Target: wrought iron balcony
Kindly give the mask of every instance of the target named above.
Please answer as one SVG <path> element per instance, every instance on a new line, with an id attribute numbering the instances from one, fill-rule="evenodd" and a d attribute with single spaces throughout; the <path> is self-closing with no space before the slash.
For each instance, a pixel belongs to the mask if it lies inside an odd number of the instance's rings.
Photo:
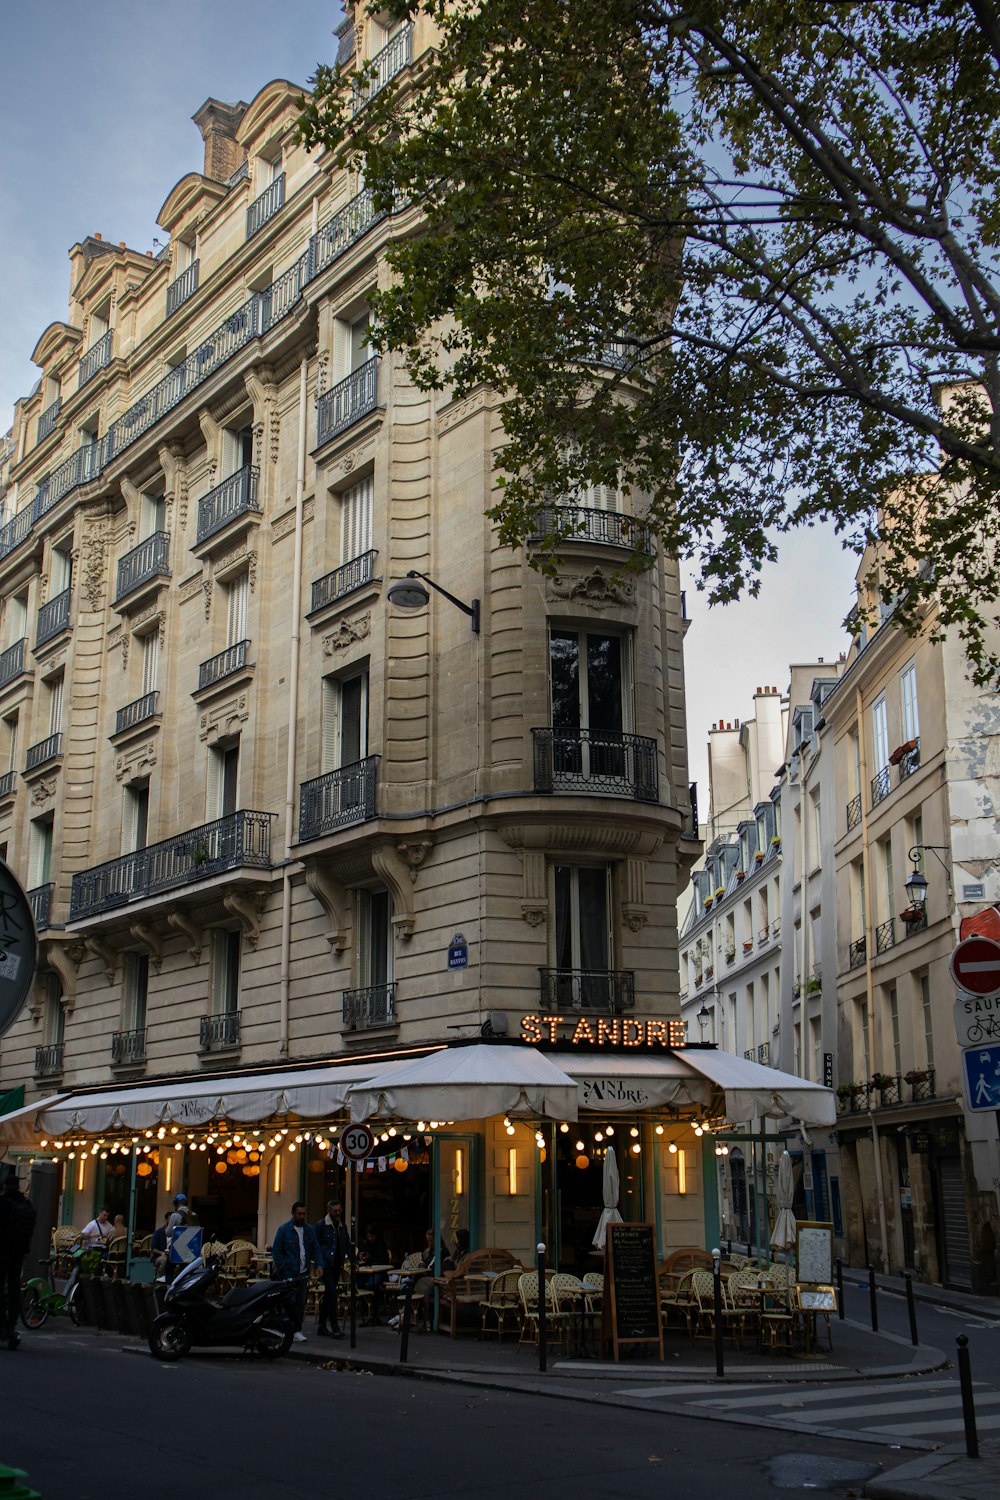
<path id="1" fill-rule="evenodd" d="M 112 1033 L 111 1045 L 112 1064 L 142 1062 L 146 1057 L 146 1029 L 142 1028 Z"/>
<path id="2" fill-rule="evenodd" d="M 196 259 L 168 285 L 166 293 L 166 314 L 168 318 L 197 290 L 199 271 L 199 261 Z"/>
<path id="3" fill-rule="evenodd" d="M 198 686 L 199 691 L 224 679 L 245 668 L 247 664 L 248 651 L 250 643 L 248 638 L 227 647 L 223 652 L 200 664 Z"/>
<path id="4" fill-rule="evenodd" d="M 369 229 L 387 216 L 386 211 L 376 211 L 372 191 L 365 188 L 328 220 L 310 240 L 308 252 L 308 274 L 310 279 L 331 264 L 367 233 Z"/>
<path id="5" fill-rule="evenodd" d="M 562 792 L 586 792 L 625 797 L 651 802 L 658 802 L 657 746 L 655 739 L 620 732 L 576 729 L 533 728 L 534 790 L 539 793 Z"/>
<path id="6" fill-rule="evenodd" d="M 317 405 L 317 446 L 321 446 L 346 430 L 377 407 L 377 380 L 379 360 L 377 356 L 370 359 L 333 386 L 319 398 Z"/>
<path id="7" fill-rule="evenodd" d="M 579 970 L 555 968 L 540 968 L 540 1002 L 543 1010 L 554 1012 L 570 1009 L 600 1011 L 617 1014 L 635 1008 L 635 980 L 633 971 L 595 970 Z"/>
<path id="8" fill-rule="evenodd" d="M 157 715 L 159 695 L 158 691 L 153 690 L 117 711 L 116 716 L 115 736 L 119 735 L 143 723 Z"/>
<path id="9" fill-rule="evenodd" d="M 49 927 L 54 884 L 49 883 L 28 891 L 26 893 L 33 917 L 36 931 L 43 931 Z"/>
<path id="10" fill-rule="evenodd" d="M 919 768 L 921 761 L 920 739 L 917 737 L 911 749 L 904 750 L 898 762 L 898 782 L 903 782 Z"/>
<path id="11" fill-rule="evenodd" d="M 755 1053 L 753 1049 L 746 1049 L 743 1054 L 745 1060 L 751 1061 L 755 1061 Z"/>
<path id="12" fill-rule="evenodd" d="M 900 919 L 903 923 L 903 938 L 908 938 L 926 930 L 928 926 L 927 910 L 925 905 L 911 906 L 900 914 Z"/>
<path id="13" fill-rule="evenodd" d="M 239 1047 L 241 1039 L 241 1011 L 228 1011 L 222 1013 L 201 1017 L 199 1025 L 199 1046 L 202 1051 L 214 1051 Z"/>
<path id="14" fill-rule="evenodd" d="M 860 825 L 862 816 L 862 801 L 860 793 L 846 805 L 846 820 L 847 830 L 850 831 Z"/>
<path id="15" fill-rule="evenodd" d="M 0 688 L 5 687 L 23 673 L 25 658 L 26 639 L 22 638 L 6 650 L 0 656 Z"/>
<path id="16" fill-rule="evenodd" d="M 78 389 L 88 383 L 98 372 L 109 364 L 111 359 L 112 339 L 112 330 L 108 329 L 104 335 L 94 343 L 81 359 L 79 367 L 78 382 Z"/>
<path id="17" fill-rule="evenodd" d="M 14 771 L 9 771 L 0 775 L 0 799 L 5 799 L 13 795 L 16 791 L 17 779 L 17 773 Z"/>
<path id="18" fill-rule="evenodd" d="M 34 503 L 21 508 L 0 530 L 0 560 L 10 554 L 29 534 L 36 518 L 36 509 Z"/>
<path id="19" fill-rule="evenodd" d="M 307 841 L 349 825 L 370 820 L 376 816 L 376 796 L 378 756 L 372 756 L 327 773 L 300 785 L 299 841 Z"/>
<path id="20" fill-rule="evenodd" d="M 900 1075 L 876 1074 L 867 1082 L 868 1100 L 868 1108 L 874 1107 L 877 1099 L 878 1104 L 882 1106 L 898 1104 L 902 1101 L 901 1080 Z"/>
<path id="21" fill-rule="evenodd" d="M 37 431 L 37 442 L 41 442 L 50 435 L 57 427 L 62 405 L 61 398 L 57 398 L 39 415 Z"/>
<path id="22" fill-rule="evenodd" d="M 259 471 L 256 467 L 244 466 L 207 493 L 199 502 L 196 543 L 200 544 L 223 529 L 239 516 L 251 512 L 258 512 L 257 493 Z"/>
<path id="23" fill-rule="evenodd" d="M 384 47 L 366 65 L 367 76 L 354 84 L 351 111 L 355 115 L 400 72 L 412 62 L 412 24 L 407 24 L 400 28 Z"/>
<path id="24" fill-rule="evenodd" d="M 917 1102 L 935 1097 L 935 1071 L 933 1067 L 922 1069 L 917 1069 L 905 1074 L 905 1081 L 910 1085 L 912 1102 Z"/>
<path id="25" fill-rule="evenodd" d="M 56 733 L 28 748 L 26 753 L 25 772 L 30 772 L 63 754 L 63 737 L 61 733 Z"/>
<path id="26" fill-rule="evenodd" d="M 875 947 L 876 955 L 882 954 L 890 950 L 896 944 L 894 919 L 890 918 L 875 927 Z"/>
<path id="27" fill-rule="evenodd" d="M 69 627 L 71 589 L 66 589 L 42 606 L 37 612 L 36 649 Z"/>
<path id="28" fill-rule="evenodd" d="M 314 613 L 372 581 L 377 551 L 371 550 L 351 560 L 313 583 L 311 591 L 311 613 Z"/>
<path id="29" fill-rule="evenodd" d="M 888 796 L 891 788 L 890 770 L 889 766 L 885 766 L 871 781 L 871 800 L 873 808 Z"/>
<path id="30" fill-rule="evenodd" d="M 757 1062 L 764 1065 L 770 1065 L 769 1050 L 769 1043 L 765 1042 L 758 1045 L 757 1052 Z"/>
<path id="31" fill-rule="evenodd" d="M 272 813 L 244 809 L 186 831 L 73 876 L 69 920 L 76 921 L 164 891 L 194 883 L 244 866 L 270 868 L 270 838 Z"/>
<path id="32" fill-rule="evenodd" d="M 251 238 L 283 207 L 285 195 L 285 175 L 282 171 L 262 193 L 249 204 L 246 213 L 246 239 Z"/>
<path id="33" fill-rule="evenodd" d="M 394 1025 L 396 1021 L 395 996 L 395 984 L 391 984 L 344 991 L 342 995 L 342 1018 L 344 1030 L 356 1031 Z"/>
<path id="34" fill-rule="evenodd" d="M 116 605 L 141 585 L 157 577 L 169 577 L 169 534 L 164 531 L 157 531 L 133 548 L 119 560 L 117 574 Z"/>
<path id="35" fill-rule="evenodd" d="M 249 159 L 244 159 L 241 163 L 226 181 L 226 187 L 230 190 L 249 177 Z"/>
<path id="36" fill-rule="evenodd" d="M 853 970 L 864 966 L 867 954 L 867 942 L 865 936 L 853 941 L 849 947 L 849 968 Z"/>
<path id="37" fill-rule="evenodd" d="M 47 1076 L 62 1073 L 63 1064 L 64 1044 L 60 1042 L 36 1047 L 35 1052 L 34 1072 L 35 1076 Z"/>
<path id="38" fill-rule="evenodd" d="M 539 515 L 539 536 L 556 529 L 570 532 L 564 539 L 569 542 L 585 542 L 612 546 L 652 555 L 654 549 L 647 527 L 635 517 L 616 511 L 567 503 L 544 508 Z"/>

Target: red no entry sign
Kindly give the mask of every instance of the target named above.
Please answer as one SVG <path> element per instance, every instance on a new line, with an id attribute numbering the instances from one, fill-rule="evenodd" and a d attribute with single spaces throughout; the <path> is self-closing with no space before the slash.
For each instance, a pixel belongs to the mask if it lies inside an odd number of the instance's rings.
<path id="1" fill-rule="evenodd" d="M 950 965 L 952 976 L 957 986 L 969 993 L 982 996 L 1000 993 L 1000 943 L 981 936 L 973 936 L 960 942 L 953 953 Z"/>

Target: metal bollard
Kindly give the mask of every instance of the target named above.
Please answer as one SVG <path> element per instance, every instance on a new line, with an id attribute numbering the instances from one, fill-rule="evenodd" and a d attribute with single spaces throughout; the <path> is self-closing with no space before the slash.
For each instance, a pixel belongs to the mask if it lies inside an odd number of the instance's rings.
<path id="1" fill-rule="evenodd" d="M 836 1261 L 837 1298 L 838 1304 L 838 1314 L 840 1320 L 844 1320 L 846 1316 L 843 1275 L 843 1266 L 842 1261 L 839 1257 Z"/>
<path id="2" fill-rule="evenodd" d="M 877 1293 L 874 1267 L 869 1264 L 868 1268 L 871 1326 L 873 1333 L 878 1331 Z"/>
<path id="3" fill-rule="evenodd" d="M 408 1344 L 412 1323 L 412 1298 L 415 1278 L 410 1274 L 406 1279 L 403 1309 L 401 1320 L 400 1362 L 405 1365 L 408 1355 Z"/>
<path id="4" fill-rule="evenodd" d="M 956 1337 L 957 1351 L 957 1361 L 960 1381 L 967 1454 L 970 1458 L 979 1458 L 979 1453 L 970 1362 L 968 1347 L 968 1337 L 963 1334 Z"/>
<path id="5" fill-rule="evenodd" d="M 914 1346 L 919 1345 L 916 1316 L 916 1306 L 911 1274 L 907 1271 L 904 1275 L 910 1329 L 911 1341 Z"/>
<path id="6" fill-rule="evenodd" d="M 723 1316 L 722 1286 L 721 1279 L 721 1250 L 716 1248 L 712 1250 L 713 1266 L 714 1318 L 714 1335 L 717 1377 L 724 1377 Z"/>
<path id="7" fill-rule="evenodd" d="M 545 1255 L 546 1247 L 543 1241 L 536 1245 L 538 1285 L 538 1302 L 537 1317 L 540 1372 L 545 1373 L 547 1368 L 547 1290 L 545 1274 Z"/>
<path id="8" fill-rule="evenodd" d="M 357 1299 L 356 1268 L 353 1256 L 350 1260 L 350 1279 L 349 1302 L 350 1326 L 350 1346 L 352 1350 L 356 1348 L 357 1330 Z"/>

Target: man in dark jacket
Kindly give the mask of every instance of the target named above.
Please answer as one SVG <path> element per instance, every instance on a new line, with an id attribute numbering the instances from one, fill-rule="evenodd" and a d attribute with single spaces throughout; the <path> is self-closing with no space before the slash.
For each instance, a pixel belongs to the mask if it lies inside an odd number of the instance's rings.
<path id="1" fill-rule="evenodd" d="M 278 1277 L 301 1277 L 294 1296 L 295 1321 L 294 1341 L 305 1342 L 305 1336 L 301 1330 L 308 1288 L 308 1274 L 311 1264 L 323 1271 L 325 1264 L 324 1254 L 319 1244 L 313 1227 L 306 1222 L 306 1211 L 304 1203 L 298 1201 L 292 1204 L 292 1218 L 277 1229 L 272 1246 L 274 1269 Z"/>
<path id="2" fill-rule="evenodd" d="M 20 1191 L 16 1173 L 11 1173 L 5 1180 L 0 1197 L 0 1340 L 5 1340 L 9 1349 L 16 1350 L 20 1342 L 16 1327 L 20 1296 L 21 1273 L 24 1257 L 29 1248 L 37 1214 L 30 1202 Z"/>
<path id="3" fill-rule="evenodd" d="M 344 1264 L 348 1257 L 356 1265 L 357 1259 L 347 1228 L 343 1223 L 341 1206 L 337 1200 L 329 1200 L 326 1216 L 314 1226 L 317 1239 L 323 1253 L 325 1262 L 323 1272 L 324 1291 L 319 1316 L 317 1333 L 339 1339 L 344 1337 L 338 1321 L 337 1295 Z"/>

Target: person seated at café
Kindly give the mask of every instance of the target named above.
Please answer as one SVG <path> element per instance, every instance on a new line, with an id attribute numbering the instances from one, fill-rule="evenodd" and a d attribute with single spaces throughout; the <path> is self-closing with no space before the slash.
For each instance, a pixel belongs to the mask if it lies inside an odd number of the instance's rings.
<path id="1" fill-rule="evenodd" d="M 101 1246 L 106 1246 L 112 1237 L 113 1229 L 110 1212 L 106 1206 L 102 1206 L 94 1218 L 85 1225 L 80 1235 L 80 1241 L 87 1249 Z"/>
<path id="2" fill-rule="evenodd" d="M 150 1241 L 149 1253 L 157 1276 L 163 1274 L 167 1262 L 168 1240 L 168 1226 L 172 1211 L 167 1210 L 162 1225 L 153 1231 Z"/>
<path id="3" fill-rule="evenodd" d="M 359 1273 L 366 1266 L 385 1266 L 391 1263 L 389 1251 L 385 1240 L 378 1228 L 373 1225 L 366 1229 L 364 1242 L 358 1256 Z M 367 1290 L 374 1292 L 384 1284 L 388 1273 L 384 1271 L 368 1273 L 358 1275 L 358 1285 Z"/>
<path id="4" fill-rule="evenodd" d="M 428 1270 L 431 1274 L 422 1274 L 414 1279 L 412 1298 L 413 1305 L 423 1310 L 425 1322 L 429 1325 L 432 1308 L 435 1280 L 434 1272 L 435 1250 L 435 1231 L 430 1227 L 425 1233 L 425 1246 L 420 1257 L 420 1265 Z M 444 1273 L 455 1269 L 455 1261 L 448 1251 L 442 1239 L 439 1243 L 441 1258 L 441 1271 Z M 389 1320 L 389 1326 L 395 1328 L 400 1325 L 401 1317 L 397 1316 Z"/>
<path id="5" fill-rule="evenodd" d="M 111 1236 L 112 1240 L 122 1237 L 128 1237 L 128 1226 L 121 1214 L 116 1214 L 113 1221 Z"/>

